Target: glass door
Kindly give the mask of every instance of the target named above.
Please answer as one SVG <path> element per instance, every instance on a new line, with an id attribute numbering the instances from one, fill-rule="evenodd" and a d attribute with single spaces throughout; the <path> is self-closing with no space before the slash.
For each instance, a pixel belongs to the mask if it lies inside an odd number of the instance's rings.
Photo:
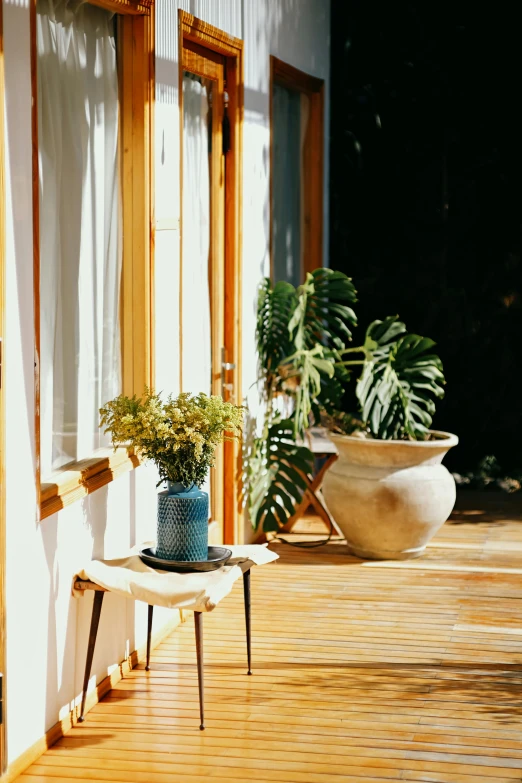
<path id="1" fill-rule="evenodd" d="M 272 213 L 272 250 L 274 281 L 285 280 L 297 287 L 303 282 L 305 276 L 303 259 L 305 210 L 304 199 L 305 159 L 304 150 L 309 114 L 309 100 L 308 95 L 280 84 L 274 83 L 272 95 L 273 172 Z"/>
<path id="2" fill-rule="evenodd" d="M 223 123 L 225 111 L 225 58 L 192 42 L 184 41 L 182 62 L 182 240 L 181 306 L 182 314 L 182 389 L 191 393 L 223 394 L 223 363 L 225 352 L 225 220 L 224 216 L 225 194 L 225 158 L 223 148 Z M 223 540 L 224 514 L 224 454 L 222 446 L 217 452 L 215 467 L 211 470 L 206 489 L 210 496 L 210 520 L 213 524 L 212 544 Z"/>
<path id="3" fill-rule="evenodd" d="M 304 282 L 307 273 L 322 265 L 323 241 L 324 184 L 323 167 L 324 134 L 323 125 L 324 108 L 323 104 L 324 82 L 276 58 L 271 55 L 271 178 L 270 229 L 271 275 L 274 282 L 285 280 L 297 286 Z"/>

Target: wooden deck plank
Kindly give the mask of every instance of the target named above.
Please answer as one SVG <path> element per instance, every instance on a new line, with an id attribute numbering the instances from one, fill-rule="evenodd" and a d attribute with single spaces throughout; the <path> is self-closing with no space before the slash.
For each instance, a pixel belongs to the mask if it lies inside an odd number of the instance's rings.
<path id="1" fill-rule="evenodd" d="M 396 563 L 365 563 L 350 555 L 343 544 L 333 542 L 320 549 L 301 550 L 273 542 L 280 556 L 279 562 L 252 572 L 254 677 L 247 677 L 241 585 L 214 612 L 204 617 L 205 651 L 206 732 L 198 731 L 198 696 L 192 621 L 183 624 L 153 652 L 150 673 L 136 667 L 86 717 L 18 779 L 23 783 L 65 783 L 79 780 L 160 783 L 201 783 L 210 779 L 256 783 L 376 783 L 386 781 L 430 781 L 434 783 L 509 783 L 522 780 L 522 511 L 520 501 L 511 504 L 503 498 L 495 512 L 496 498 L 467 496 L 421 560 Z M 293 540 L 325 535 L 323 524 L 307 518 L 296 530 Z"/>

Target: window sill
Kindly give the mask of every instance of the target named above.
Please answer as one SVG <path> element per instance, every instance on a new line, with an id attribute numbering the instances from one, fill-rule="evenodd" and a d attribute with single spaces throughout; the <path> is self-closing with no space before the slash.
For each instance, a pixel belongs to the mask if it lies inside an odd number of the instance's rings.
<path id="1" fill-rule="evenodd" d="M 111 449 L 100 450 L 92 458 L 73 463 L 51 477 L 49 481 L 41 484 L 40 499 L 40 519 L 42 520 L 111 482 L 119 476 L 137 467 L 140 463 L 138 457 L 125 448 L 119 448 L 115 451 Z"/>

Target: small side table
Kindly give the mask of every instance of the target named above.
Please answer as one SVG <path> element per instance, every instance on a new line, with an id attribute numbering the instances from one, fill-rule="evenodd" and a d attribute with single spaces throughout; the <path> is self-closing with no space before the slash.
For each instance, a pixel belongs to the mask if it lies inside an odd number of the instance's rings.
<path id="1" fill-rule="evenodd" d="M 314 512 L 322 519 L 328 529 L 334 530 L 340 538 L 344 538 L 344 535 L 325 504 L 321 489 L 326 473 L 339 457 L 338 451 L 335 445 L 327 436 L 326 429 L 319 427 L 314 427 L 305 433 L 305 440 L 302 445 L 306 445 L 312 453 L 316 462 L 321 463 L 317 471 L 312 475 L 302 474 L 307 485 L 300 502 L 296 507 L 293 515 L 280 530 L 285 533 L 291 532 L 296 524 L 304 515 L 310 505 L 314 508 Z"/>
<path id="2" fill-rule="evenodd" d="M 87 651 L 79 722 L 83 722 L 85 718 L 84 714 L 87 691 L 91 670 L 103 600 L 105 594 L 109 590 L 89 580 L 75 580 L 74 589 L 78 591 L 94 590 L 94 597 L 88 645 Z M 197 664 L 200 715 L 200 730 L 204 730 L 204 670 L 203 647 L 203 625 L 202 618 L 203 612 L 194 610 L 196 652 Z M 248 674 L 252 675 L 251 664 L 251 596 L 250 567 L 243 574 L 244 606 L 245 610 Z M 154 605 L 148 604 L 148 613 L 146 671 L 150 671 L 151 637 Z"/>

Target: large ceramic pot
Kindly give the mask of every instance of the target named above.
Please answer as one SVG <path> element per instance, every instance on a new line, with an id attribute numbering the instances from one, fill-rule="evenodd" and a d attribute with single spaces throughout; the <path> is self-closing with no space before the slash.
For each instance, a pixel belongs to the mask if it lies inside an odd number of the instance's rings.
<path id="1" fill-rule="evenodd" d="M 428 542 L 449 517 L 455 503 L 456 491 L 454 479 L 441 463 L 446 453 L 459 442 L 457 436 L 443 432 L 432 432 L 436 439 L 428 441 L 401 441 L 368 439 L 351 436 L 330 435 L 339 451 L 339 458 L 325 476 L 323 490 L 326 503 L 346 538 L 349 547 L 358 557 L 372 559 L 407 559 L 422 555 Z"/>
<path id="2" fill-rule="evenodd" d="M 157 537 L 156 556 L 163 559 L 179 561 L 203 561 L 208 559 L 208 531 L 209 501 L 208 494 L 193 486 L 188 488 L 182 485 L 168 482 L 168 490 L 158 494 Z"/>

